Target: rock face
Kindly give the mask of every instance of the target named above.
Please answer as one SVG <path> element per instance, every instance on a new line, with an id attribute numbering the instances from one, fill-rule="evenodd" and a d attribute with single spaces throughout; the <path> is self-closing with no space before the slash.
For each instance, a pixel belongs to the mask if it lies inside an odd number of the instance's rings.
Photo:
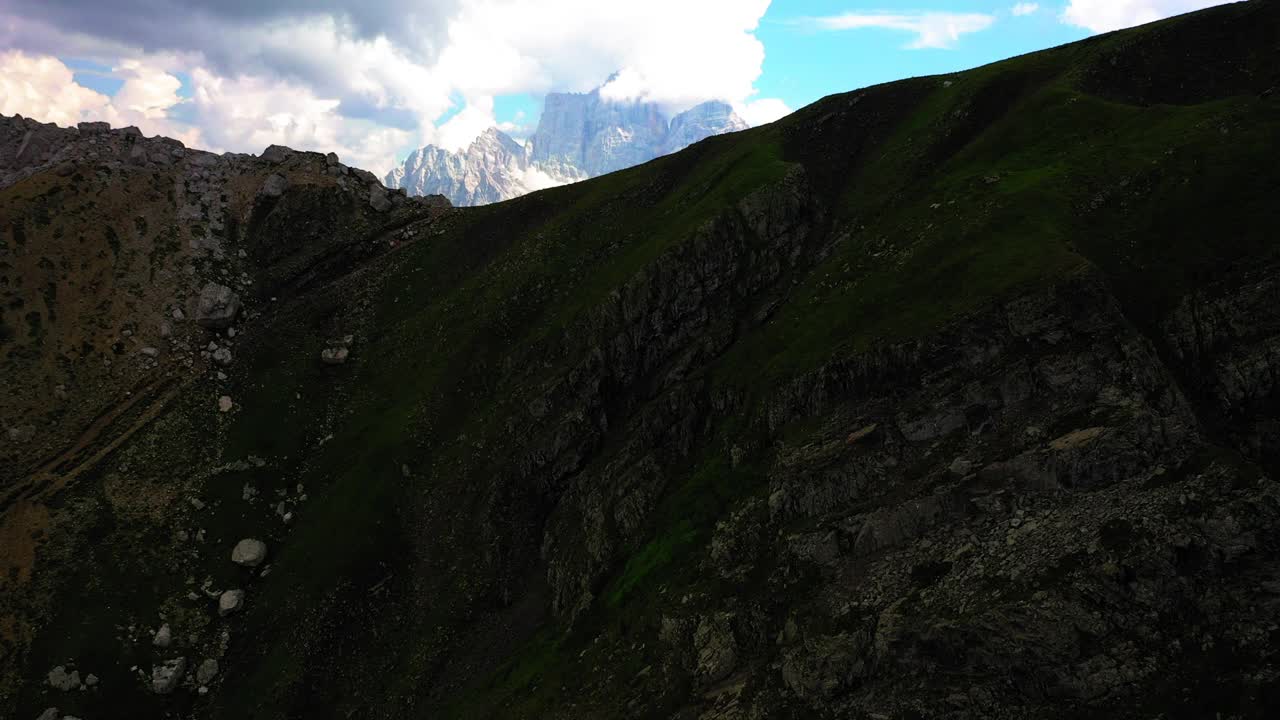
<path id="1" fill-rule="evenodd" d="M 496 128 L 488 129 L 465 150 L 453 153 L 431 145 L 412 152 L 401 167 L 395 169 L 384 179 L 388 187 L 405 189 L 410 195 L 442 194 L 456 205 L 482 205 L 509 199 L 543 188 L 592 177 L 630 167 L 679 150 L 707 137 L 748 128 L 726 103 L 711 100 L 669 119 L 657 104 L 603 99 L 598 89 L 586 94 L 552 93 L 546 96 L 545 108 L 536 132 L 524 146 Z"/>
<path id="2" fill-rule="evenodd" d="M 489 128 L 464 151 L 453 153 L 434 146 L 427 146 L 411 153 L 402 166 L 393 170 L 386 178 L 387 187 L 406 189 L 408 194 L 418 196 L 437 194 L 444 195 L 455 205 L 465 206 L 489 204 L 516 197 L 558 183 L 532 168 L 525 148 L 497 128 Z"/>
<path id="3" fill-rule="evenodd" d="M 197 300 L 195 319 L 200 326 L 211 329 L 225 329 L 233 323 L 241 308 L 241 303 L 238 295 L 229 287 L 212 282 L 207 284 L 202 288 Z"/>
<path id="4" fill-rule="evenodd" d="M 247 567 L 256 567 L 264 561 L 267 553 L 267 548 L 264 542 L 254 539 L 243 539 L 236 544 L 231 554 L 231 558 L 234 563 Z"/>

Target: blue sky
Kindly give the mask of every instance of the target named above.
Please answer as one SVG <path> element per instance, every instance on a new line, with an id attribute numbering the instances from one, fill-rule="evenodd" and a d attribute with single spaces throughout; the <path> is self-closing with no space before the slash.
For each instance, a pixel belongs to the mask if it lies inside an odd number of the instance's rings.
<path id="1" fill-rule="evenodd" d="M 824 96 L 902 78 L 953 72 L 1085 38 L 1091 34 L 1088 30 L 1060 22 L 1064 2 L 1042 2 L 1034 13 L 1015 17 L 1010 13 L 1015 3 L 984 0 L 968 2 L 911 2 L 912 10 L 987 14 L 997 18 L 990 28 L 963 36 L 949 48 L 909 48 L 914 36 L 909 32 L 888 29 L 822 30 L 797 22 L 797 18 L 833 16 L 854 9 L 865 12 L 891 7 L 894 3 L 851 3 L 838 0 L 803 0 L 796 2 L 774 2 L 765 15 L 756 34 L 765 45 L 766 53 L 762 75 L 756 83 L 762 96 L 781 97 L 791 108 L 798 108 Z"/>
<path id="2" fill-rule="evenodd" d="M 587 91 L 619 73 L 602 91 L 611 98 L 659 102 L 674 112 L 710 98 L 728 101 L 752 125 L 769 121 L 829 94 L 908 77 L 956 71 L 1212 5 L 1225 0 L 650 0 L 336 0 L 278 3 L 217 0 L 5 0 L 0 5 L 0 114 L 18 113 L 63 125 L 90 118 L 139 127 L 147 134 L 165 134 L 214 151 L 259 152 L 270 143 L 337 152 L 351 163 L 383 173 L 414 148 L 430 143 L 457 150 L 494 124 L 523 139 L 535 125 L 547 91 Z"/>

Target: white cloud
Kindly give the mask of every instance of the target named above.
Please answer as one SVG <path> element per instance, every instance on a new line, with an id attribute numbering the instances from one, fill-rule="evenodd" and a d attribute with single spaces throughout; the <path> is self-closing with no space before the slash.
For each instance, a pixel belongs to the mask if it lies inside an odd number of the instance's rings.
<path id="1" fill-rule="evenodd" d="M 60 61 L 51 57 L 36 57 L 15 51 L 0 53 L 0 114 L 20 114 L 46 122 L 52 122 L 62 125 L 72 125 L 84 119 L 90 112 L 103 110 L 111 102 L 108 97 L 75 83 L 72 71 Z"/>
<path id="2" fill-rule="evenodd" d="M 1012 7 L 1011 11 L 1012 15 L 1021 17 L 1031 15 L 1035 13 L 1040 9 L 1040 5 L 1038 3 L 1030 2 L 1019 2 Z"/>
<path id="3" fill-rule="evenodd" d="M 623 71 L 605 95 L 655 101 L 673 113 L 708 99 L 723 99 L 763 119 L 782 113 L 779 101 L 753 99 L 765 49 L 754 33 L 770 0 L 648 0 L 644 4 L 589 0 L 391 0 L 387 7 L 364 0 L 291 0 L 282 3 L 229 5 L 221 0 L 193 0 L 188 12 L 180 0 L 113 0 L 114 10 L 69 0 L 0 0 L 0 47 L 31 48 L 30 57 L 85 57 L 109 66 L 124 84 L 110 101 L 62 76 L 63 97 L 46 87 L 37 93 L 62 122 L 88 115 L 190 138 L 198 136 L 211 148 L 258 153 L 271 142 L 337 151 L 350 161 L 379 171 L 410 146 L 432 142 L 452 148 L 463 147 L 494 122 L 493 97 L 506 94 L 590 90 L 616 71 Z M 2 101 L 34 116 L 55 119 L 48 109 L 8 90 Z M 190 101 L 178 96 L 182 75 L 190 77 Z M 26 75 L 5 72 L 6 90 Z M 172 117 L 178 109 L 191 126 L 178 127 Z"/>
<path id="4" fill-rule="evenodd" d="M 911 49 L 938 48 L 951 48 L 964 35 L 985 30 L 993 24 L 996 18 L 991 15 L 975 13 L 925 12 L 911 13 L 852 13 L 815 18 L 810 21 L 819 28 L 825 30 L 849 30 L 871 28 L 891 29 L 913 33 L 916 37 L 907 47 Z"/>
<path id="5" fill-rule="evenodd" d="M 775 121 L 793 111 L 782 100 L 775 98 L 761 98 L 736 105 L 733 110 L 746 122 L 753 127 Z"/>
<path id="6" fill-rule="evenodd" d="M 1095 33 L 1107 32 L 1155 21 L 1175 15 L 1224 4 L 1234 0 L 1071 0 L 1061 17 L 1065 23 L 1085 28 Z"/>
<path id="7" fill-rule="evenodd" d="M 117 127 L 136 125 L 146 134 L 171 136 L 192 146 L 200 143 L 199 129 L 173 122 L 167 111 L 182 100 L 176 93 L 181 84 L 176 77 L 132 59 L 123 61 L 114 71 L 125 80 L 118 92 L 110 97 L 78 84 L 71 69 L 55 57 L 29 55 L 21 52 L 10 51 L 0 55 L 0 114 L 21 114 L 43 121 L 69 126 L 85 120 L 105 120 Z"/>
<path id="8" fill-rule="evenodd" d="M 193 100 L 209 149 L 260 152 L 270 144 L 282 144 L 296 149 L 338 153 L 345 162 L 381 174 L 392 168 L 396 151 L 414 140 L 411 132 L 394 128 L 376 126 L 370 122 L 345 118 L 336 112 L 340 103 L 338 99 L 317 97 L 310 89 L 282 81 L 251 77 L 223 78 L 203 69 L 192 72 Z"/>

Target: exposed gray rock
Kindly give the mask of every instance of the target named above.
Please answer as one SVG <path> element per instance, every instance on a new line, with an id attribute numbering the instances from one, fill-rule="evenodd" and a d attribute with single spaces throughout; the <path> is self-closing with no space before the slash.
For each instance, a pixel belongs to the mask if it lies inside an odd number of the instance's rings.
<path id="1" fill-rule="evenodd" d="M 217 675 L 219 671 L 218 660 L 211 658 L 207 658 L 201 662 L 196 671 L 196 680 L 199 685 L 208 685 Z"/>
<path id="2" fill-rule="evenodd" d="M 228 396 L 224 395 L 219 397 L 218 402 L 218 408 L 221 413 L 226 413 L 233 409 L 234 405 L 233 400 Z"/>
<path id="3" fill-rule="evenodd" d="M 274 144 L 267 147 L 263 152 L 260 157 L 264 160 L 270 163 L 277 164 L 285 161 L 294 155 L 295 151 L 285 146 L 277 145 Z"/>
<path id="4" fill-rule="evenodd" d="M 186 657 L 180 657 L 165 661 L 152 667 L 152 691 L 157 694 L 170 694 L 179 685 L 186 670 Z"/>
<path id="5" fill-rule="evenodd" d="M 231 350 L 225 347 L 220 347 L 211 353 L 211 359 L 217 364 L 225 367 L 231 365 L 233 360 L 233 356 Z"/>
<path id="6" fill-rule="evenodd" d="M 285 177 L 277 173 L 273 173 L 267 177 L 258 194 L 266 197 L 274 198 L 282 196 L 288 187 L 288 182 Z"/>
<path id="7" fill-rule="evenodd" d="M 229 327 L 235 319 L 241 308 L 241 303 L 239 297 L 231 288 L 215 283 L 209 282 L 202 288 L 197 301 L 196 322 L 203 327 L 211 329 L 223 329 Z"/>
<path id="8" fill-rule="evenodd" d="M 241 609 L 243 605 L 246 593 L 242 590 L 234 589 L 225 591 L 221 593 L 218 599 L 218 612 L 220 616 L 225 617 L 234 613 Z"/>
<path id="9" fill-rule="evenodd" d="M 172 641 L 172 637 L 170 625 L 165 622 L 153 636 L 153 646 L 160 648 L 165 648 L 169 647 Z"/>
<path id="10" fill-rule="evenodd" d="M 59 720 L 60 714 L 57 707 L 49 707 L 38 716 L 36 720 Z"/>
<path id="11" fill-rule="evenodd" d="M 47 679 L 49 685 L 58 690 L 63 691 L 70 691 L 80 686 L 81 682 L 78 671 L 72 671 L 68 672 L 65 667 L 60 665 L 53 668 L 48 674 Z"/>
<path id="12" fill-rule="evenodd" d="M 267 554 L 267 548 L 264 542 L 254 539 L 243 539 L 237 543 L 232 552 L 231 559 L 236 564 L 247 567 L 256 567 L 263 562 Z"/>
<path id="13" fill-rule="evenodd" d="M 732 616 L 726 613 L 720 613 L 713 616 L 702 619 L 694 633 L 693 645 L 696 656 L 696 671 L 701 680 L 709 684 L 721 680 L 732 672 L 737 662 L 737 649 L 731 625 Z"/>
<path id="14" fill-rule="evenodd" d="M 391 209 L 392 203 L 386 189 L 379 184 L 374 184 L 369 187 L 368 201 L 371 207 L 378 212 L 384 212 Z"/>
<path id="15" fill-rule="evenodd" d="M 330 347 L 321 351 L 320 358 L 322 363 L 328 365 L 339 365 L 345 363 L 349 355 L 350 351 L 345 347 Z"/>

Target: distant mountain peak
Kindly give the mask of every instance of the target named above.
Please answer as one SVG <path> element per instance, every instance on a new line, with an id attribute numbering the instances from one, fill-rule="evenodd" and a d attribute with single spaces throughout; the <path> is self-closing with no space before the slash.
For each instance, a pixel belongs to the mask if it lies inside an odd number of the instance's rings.
<path id="1" fill-rule="evenodd" d="M 681 149 L 713 135 L 742 130 L 748 127 L 727 102 L 710 100 L 671 117 L 655 102 L 601 98 L 600 87 L 585 93 L 548 93 L 537 129 L 524 146 L 496 127 L 487 129 L 464 150 L 452 153 L 430 145 L 410 153 L 404 164 L 387 175 L 385 184 L 392 188 L 403 188 L 411 195 L 444 194 L 456 205 L 481 205 L 508 199 L 548 186 L 581 180 L 634 166 Z M 615 72 L 605 84 L 619 76 Z"/>

